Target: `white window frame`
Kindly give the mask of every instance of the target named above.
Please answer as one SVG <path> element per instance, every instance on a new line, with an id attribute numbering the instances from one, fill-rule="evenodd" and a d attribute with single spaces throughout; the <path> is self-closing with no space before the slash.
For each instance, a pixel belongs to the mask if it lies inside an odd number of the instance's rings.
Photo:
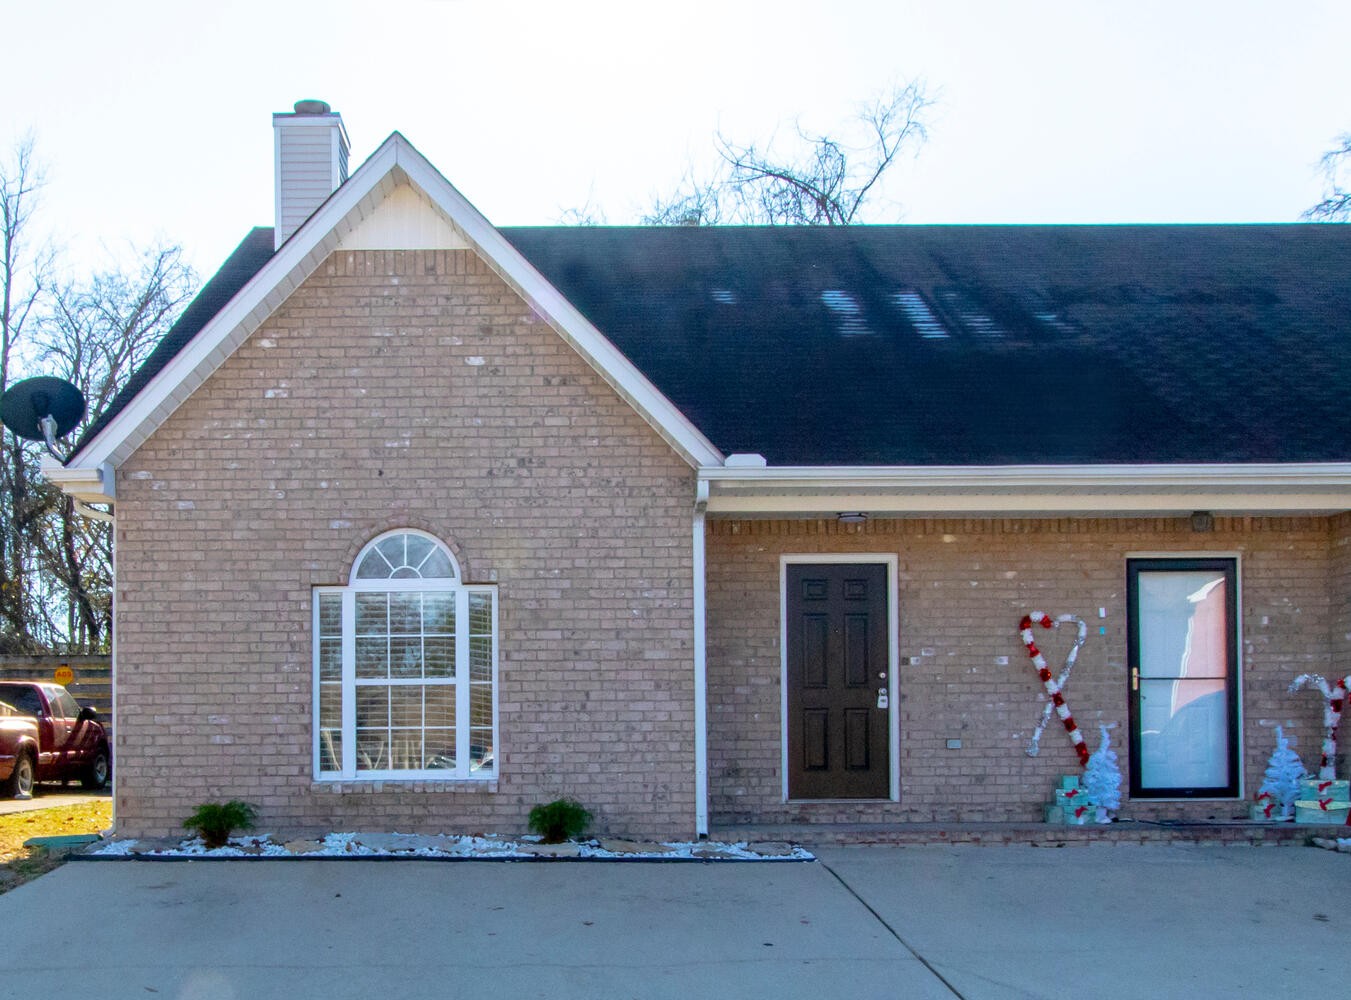
<path id="1" fill-rule="evenodd" d="M 313 696 L 312 701 L 312 774 L 317 782 L 336 782 L 406 780 L 485 782 L 497 780 L 500 755 L 498 724 L 498 594 L 496 585 L 462 583 L 458 562 L 445 544 L 430 534 L 412 529 L 397 529 L 373 538 L 355 558 L 347 586 L 314 586 L 312 593 Z M 356 689 L 360 685 L 356 676 L 356 600 L 358 593 L 384 593 L 407 592 L 452 594 L 455 598 L 455 676 L 443 686 L 455 687 L 455 721 L 456 769 L 357 769 L 356 722 Z M 337 594 L 341 600 L 342 762 L 338 771 L 321 771 L 320 678 L 320 598 Z M 470 595 L 485 595 L 489 598 L 491 615 L 491 688 L 493 765 L 471 770 L 470 687 Z M 380 542 L 399 535 L 414 535 L 430 541 L 449 558 L 453 577 L 432 579 L 358 579 L 355 573 L 368 553 Z M 375 682 L 372 686 L 426 685 L 424 678 L 406 680 L 392 679 Z"/>

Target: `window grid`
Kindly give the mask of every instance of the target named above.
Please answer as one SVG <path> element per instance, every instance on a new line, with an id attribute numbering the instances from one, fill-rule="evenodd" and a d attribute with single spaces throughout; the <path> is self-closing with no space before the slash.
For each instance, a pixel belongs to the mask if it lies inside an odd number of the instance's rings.
<path id="1" fill-rule="evenodd" d="M 403 542 L 403 547 L 384 544 L 401 540 L 395 535 L 368 545 L 356 562 L 363 569 L 375 553 L 387 563 L 401 562 L 383 578 L 355 578 L 348 587 L 316 588 L 314 608 L 315 662 L 315 774 L 326 779 L 422 778 L 437 779 L 458 778 L 490 779 L 496 776 L 496 587 L 461 585 L 449 553 L 437 543 L 429 550 Z M 421 563 L 450 566 L 450 573 L 429 579 L 397 574 L 412 562 L 409 552 Z"/>

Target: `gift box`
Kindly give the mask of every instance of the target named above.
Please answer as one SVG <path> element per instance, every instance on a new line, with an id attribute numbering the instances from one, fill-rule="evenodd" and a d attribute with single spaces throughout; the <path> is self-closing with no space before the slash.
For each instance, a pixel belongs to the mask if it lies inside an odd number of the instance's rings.
<path id="1" fill-rule="evenodd" d="M 1060 781 L 1060 790 L 1069 791 L 1079 789 L 1081 785 L 1079 775 L 1062 775 Z"/>
<path id="2" fill-rule="evenodd" d="M 1346 823 L 1351 806 L 1350 802 L 1330 800 L 1326 798 L 1319 800 L 1296 800 L 1295 805 L 1295 823 L 1300 824 L 1331 825 L 1342 825 Z"/>
<path id="3" fill-rule="evenodd" d="M 1068 826 L 1078 826 L 1087 825 L 1095 821 L 1095 808 L 1081 798 L 1080 804 L 1076 806 L 1069 806 L 1065 808 L 1064 817 L 1064 823 Z"/>
<path id="4" fill-rule="evenodd" d="M 1083 789 L 1077 788 L 1069 790 L 1055 789 L 1055 804 L 1063 808 L 1072 808 L 1087 803 L 1087 796 Z"/>
<path id="5" fill-rule="evenodd" d="M 1279 802 L 1270 806 L 1270 815 L 1267 815 L 1268 801 L 1250 802 L 1250 822 L 1274 822 L 1281 819 Z"/>
<path id="6" fill-rule="evenodd" d="M 1064 818 L 1064 810 L 1061 806 L 1049 803 L 1044 805 L 1044 820 L 1047 824 L 1056 825 L 1063 825 L 1065 821 Z"/>
<path id="7" fill-rule="evenodd" d="M 1302 779 L 1299 783 L 1299 792 L 1298 799 L 1311 801 L 1331 799 L 1336 802 L 1351 802 L 1351 782 L 1343 780 Z"/>

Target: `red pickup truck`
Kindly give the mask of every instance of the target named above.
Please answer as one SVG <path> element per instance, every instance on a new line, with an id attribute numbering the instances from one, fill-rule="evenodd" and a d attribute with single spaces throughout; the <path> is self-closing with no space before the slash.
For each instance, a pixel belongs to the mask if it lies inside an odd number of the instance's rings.
<path id="1" fill-rule="evenodd" d="M 78 778 L 85 788 L 98 789 L 105 785 L 109 777 L 110 757 L 107 735 L 93 708 L 81 708 L 65 688 L 56 684 L 16 681 L 0 681 L 0 793 L 12 796 L 28 796 L 35 781 L 64 781 Z"/>

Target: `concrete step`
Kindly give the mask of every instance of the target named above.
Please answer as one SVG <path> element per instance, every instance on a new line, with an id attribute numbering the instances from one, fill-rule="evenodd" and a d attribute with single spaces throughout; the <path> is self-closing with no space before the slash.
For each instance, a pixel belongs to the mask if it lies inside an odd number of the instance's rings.
<path id="1" fill-rule="evenodd" d="M 1041 823 L 956 823 L 836 824 L 824 823 L 745 825 L 713 825 L 709 838 L 718 841 L 784 841 L 810 848 L 814 846 L 866 845 L 1017 844 L 1052 847 L 1103 844 L 1142 844 L 1181 843 L 1209 846 L 1234 844 L 1303 846 L 1316 837 L 1351 837 L 1351 826 L 1242 822 L 1122 821 L 1105 824 L 1066 826 Z"/>

